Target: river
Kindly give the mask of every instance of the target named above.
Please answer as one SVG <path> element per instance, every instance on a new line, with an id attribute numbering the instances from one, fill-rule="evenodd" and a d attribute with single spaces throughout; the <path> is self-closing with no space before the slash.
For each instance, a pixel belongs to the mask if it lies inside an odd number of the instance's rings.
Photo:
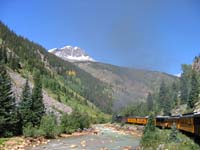
<path id="1" fill-rule="evenodd" d="M 97 135 L 91 134 L 80 136 L 71 137 L 58 139 L 51 140 L 48 144 L 44 145 L 40 145 L 35 147 L 30 147 L 30 150 L 121 150 L 130 149 L 132 150 L 139 145 L 140 138 L 132 135 L 126 134 L 122 133 L 124 132 L 119 132 L 112 128 L 105 127 L 104 125 L 98 125 L 94 127 L 99 131 Z"/>

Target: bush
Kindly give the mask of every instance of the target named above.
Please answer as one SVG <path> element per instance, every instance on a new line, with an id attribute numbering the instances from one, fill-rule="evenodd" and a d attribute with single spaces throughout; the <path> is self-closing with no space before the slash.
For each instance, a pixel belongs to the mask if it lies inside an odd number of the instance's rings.
<path id="1" fill-rule="evenodd" d="M 147 132 L 154 132 L 156 128 L 155 125 L 155 117 L 153 112 L 151 112 L 148 118 L 148 121 L 146 125 L 144 130 L 144 134 Z"/>
<path id="2" fill-rule="evenodd" d="M 5 142 L 9 139 L 7 138 L 0 138 L 0 145 L 4 145 L 4 141 Z"/>
<path id="3" fill-rule="evenodd" d="M 73 115 L 64 114 L 61 119 L 61 129 L 63 133 L 67 133 L 71 134 L 71 133 L 75 132 L 76 129 L 78 129 L 79 125 L 75 120 L 76 119 L 71 116 Z"/>
<path id="4" fill-rule="evenodd" d="M 28 123 L 26 127 L 23 128 L 23 135 L 26 137 L 39 137 L 43 136 L 47 138 L 54 138 L 61 133 L 60 127 L 57 126 L 56 119 L 54 116 L 50 115 L 48 116 L 43 116 L 41 122 L 40 126 L 39 128 L 35 127 L 30 123 Z"/>
<path id="5" fill-rule="evenodd" d="M 85 128 L 89 128 L 90 126 L 90 119 L 88 115 L 86 114 L 82 114 L 75 110 L 71 113 L 73 114 L 67 115 L 69 114 L 64 114 L 61 119 L 61 124 L 62 132 L 66 133 L 70 133 L 69 134 L 74 132 L 79 129 L 83 130 Z"/>
<path id="6" fill-rule="evenodd" d="M 23 128 L 23 135 L 26 137 L 37 137 L 44 136 L 44 132 L 41 130 L 35 127 L 32 127 L 34 126 L 30 123 L 29 123 L 24 127 Z"/>
<path id="7" fill-rule="evenodd" d="M 29 123 L 24 127 L 23 128 L 23 135 L 26 137 L 33 137 L 33 125 L 30 123 Z"/>
<path id="8" fill-rule="evenodd" d="M 174 141 L 169 141 L 169 139 L 171 135 L 172 131 L 170 130 L 161 130 L 157 128 L 156 128 L 154 132 L 148 131 L 144 134 L 143 135 L 140 145 L 141 146 L 143 150 L 152 150 L 161 149 L 160 146 L 163 146 L 163 149 L 176 150 L 195 150 L 200 149 L 200 147 L 192 141 L 193 140 L 187 137 L 187 136 L 182 134 L 178 132 L 176 136 L 179 140 L 178 142 Z"/>
<path id="9" fill-rule="evenodd" d="M 13 132 L 9 131 L 5 131 L 4 136 L 5 137 L 12 137 L 13 136 Z"/>
<path id="10" fill-rule="evenodd" d="M 171 132 L 169 136 L 169 142 L 179 142 L 178 135 L 178 130 L 176 128 L 176 124 L 174 123 L 171 129 Z"/>
<path id="11" fill-rule="evenodd" d="M 57 125 L 56 119 L 55 116 L 51 115 L 47 115 L 49 116 L 43 116 L 41 122 L 40 126 L 40 130 L 43 131 L 45 137 L 48 138 L 54 138 L 58 135 L 60 134 L 60 130 L 58 126 Z"/>

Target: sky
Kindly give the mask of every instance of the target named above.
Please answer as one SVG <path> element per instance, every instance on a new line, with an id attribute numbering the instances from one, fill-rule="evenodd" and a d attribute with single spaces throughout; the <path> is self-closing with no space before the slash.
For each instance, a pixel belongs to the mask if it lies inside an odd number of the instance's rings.
<path id="1" fill-rule="evenodd" d="M 175 75 L 181 73 L 181 64 L 191 64 L 195 56 L 200 54 L 200 0 L 0 0 L 0 20 L 6 24 L 11 29 L 19 35 L 21 35 L 41 45 L 47 49 L 58 48 L 68 45 L 77 46 L 83 48 L 85 52 L 97 61 L 122 66 L 134 68 L 146 69 L 164 72 Z"/>

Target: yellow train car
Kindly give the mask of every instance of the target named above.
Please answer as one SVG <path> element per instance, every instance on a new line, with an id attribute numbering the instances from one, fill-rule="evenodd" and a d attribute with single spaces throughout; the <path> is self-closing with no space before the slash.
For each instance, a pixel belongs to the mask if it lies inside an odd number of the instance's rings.
<path id="1" fill-rule="evenodd" d="M 171 128 L 173 124 L 176 124 L 176 128 L 182 131 L 190 132 L 191 133 L 195 135 L 200 137 L 200 112 L 196 112 L 198 113 L 192 113 L 186 114 L 179 116 L 157 116 L 155 120 L 155 124 L 157 127 L 166 128 Z M 125 121 L 123 122 L 137 124 L 142 125 L 146 125 L 148 121 L 148 117 L 124 117 L 121 119 Z"/>
<path id="2" fill-rule="evenodd" d="M 168 117 L 166 121 L 167 122 L 166 126 L 167 124 L 167 128 L 171 128 L 173 125 L 174 124 L 175 124 L 177 129 L 178 127 L 179 121 L 179 117 L 175 116 L 171 117 Z"/>
<path id="3" fill-rule="evenodd" d="M 144 125 L 146 125 L 148 120 L 148 117 L 137 117 L 137 124 Z"/>
<path id="4" fill-rule="evenodd" d="M 187 132 L 194 133 L 195 129 L 194 124 L 194 115 L 185 115 L 187 116 L 183 116 L 179 118 L 178 124 L 177 128 L 180 130 L 186 131 Z"/>
<path id="5" fill-rule="evenodd" d="M 135 117 L 131 117 L 127 118 L 127 123 L 131 123 L 136 124 L 137 122 L 137 118 Z"/>

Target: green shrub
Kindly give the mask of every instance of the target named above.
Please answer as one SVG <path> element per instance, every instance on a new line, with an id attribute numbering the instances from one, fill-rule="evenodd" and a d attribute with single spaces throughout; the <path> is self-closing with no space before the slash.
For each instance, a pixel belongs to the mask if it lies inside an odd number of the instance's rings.
<path id="1" fill-rule="evenodd" d="M 156 128 L 154 132 L 150 131 L 148 131 L 144 134 L 143 135 L 140 144 L 142 148 L 143 146 L 143 150 L 150 150 L 159 149 L 159 148 L 162 144 L 163 148 L 163 149 L 176 150 L 195 150 L 200 149 L 200 147 L 191 140 L 191 139 L 184 135 L 178 132 L 176 135 L 176 139 L 178 139 L 178 143 L 177 141 L 169 141 L 170 137 L 172 136 L 172 132 L 174 132 L 175 131 L 167 130 L 161 130 L 157 128 Z M 174 135 L 173 138 L 174 140 Z"/>
<path id="2" fill-rule="evenodd" d="M 34 126 L 30 123 L 28 123 L 27 126 L 23 127 L 23 135 L 26 137 L 40 137 L 45 135 L 44 131 L 36 127 L 32 127 Z"/>
<path id="3" fill-rule="evenodd" d="M 35 137 L 41 137 L 45 136 L 45 132 L 39 128 L 33 128 L 33 137 L 37 138 Z"/>
<path id="4" fill-rule="evenodd" d="M 13 136 L 13 132 L 9 131 L 5 131 L 4 136 L 5 137 L 12 137 Z"/>
<path id="5" fill-rule="evenodd" d="M 7 138 L 0 138 L 0 145 L 4 145 L 4 141 L 5 142 L 9 139 Z"/>
<path id="6" fill-rule="evenodd" d="M 43 116 L 41 122 L 40 126 L 40 130 L 43 131 L 45 137 L 48 138 L 54 138 L 58 135 L 60 134 L 60 130 L 58 126 L 57 125 L 56 119 L 55 116 L 51 115 L 46 115 L 48 116 Z"/>
<path id="7" fill-rule="evenodd" d="M 168 139 L 169 142 L 175 142 L 175 143 L 179 142 L 178 135 L 178 130 L 176 128 L 176 124 L 174 123 L 171 129 L 171 132 Z"/>
<path id="8" fill-rule="evenodd" d="M 30 123 L 29 123 L 24 127 L 23 128 L 23 135 L 26 137 L 33 137 L 34 133 L 34 128 L 32 124 Z"/>
<path id="9" fill-rule="evenodd" d="M 60 127 L 58 126 L 57 125 L 55 116 L 51 115 L 46 115 L 48 116 L 43 116 L 41 121 L 39 129 L 38 127 L 32 127 L 34 126 L 30 123 L 28 123 L 26 127 L 23 128 L 23 135 L 26 137 L 39 137 L 43 136 L 47 138 L 54 138 L 61 133 Z"/>
<path id="10" fill-rule="evenodd" d="M 153 112 L 151 112 L 148 118 L 148 121 L 146 125 L 144 130 L 144 134 L 147 132 L 154 132 L 156 128 L 155 125 L 155 117 Z"/>
<path id="11" fill-rule="evenodd" d="M 71 116 L 73 115 L 64 114 L 61 119 L 61 129 L 63 133 L 69 133 L 70 134 L 74 132 L 75 130 L 76 129 L 77 129 L 79 125 L 74 121 L 75 119 Z"/>
<path id="12" fill-rule="evenodd" d="M 62 132 L 66 133 L 70 133 L 69 134 L 74 132 L 79 129 L 83 130 L 84 128 L 88 128 L 90 127 L 90 123 L 91 121 L 88 115 L 86 114 L 82 114 L 75 110 L 71 113 L 73 114 L 67 115 L 69 114 L 64 114 L 61 119 L 61 124 Z"/>

